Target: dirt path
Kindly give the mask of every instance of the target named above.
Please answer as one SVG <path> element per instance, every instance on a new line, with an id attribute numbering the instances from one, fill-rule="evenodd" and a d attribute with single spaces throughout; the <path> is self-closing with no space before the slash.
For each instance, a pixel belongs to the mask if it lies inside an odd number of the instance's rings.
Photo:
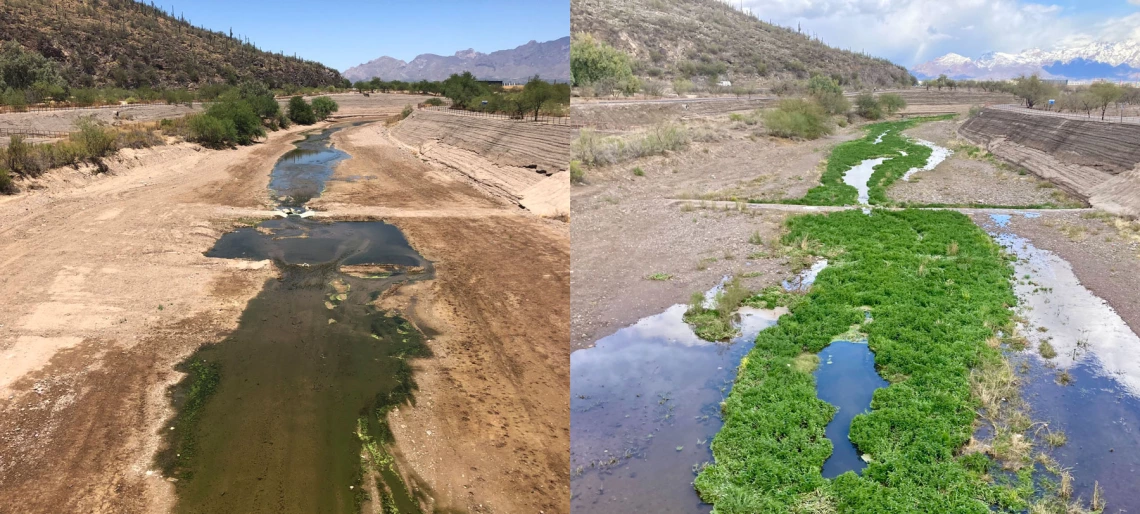
<path id="1" fill-rule="evenodd" d="M 239 314 L 273 272 L 267 264 L 208 259 L 201 254 L 238 218 L 263 209 L 269 169 L 303 127 L 288 131 L 273 133 L 265 143 L 228 151 L 207 151 L 185 143 L 123 154 L 108 175 L 94 176 L 70 169 L 46 174 L 35 190 L 0 200 L 0 296 L 8 300 L 0 311 L 0 512 L 163 512 L 173 504 L 172 488 L 151 465 L 162 425 L 171 414 L 165 387 L 180 378 L 172 366 L 202 344 L 217 341 L 236 326 Z"/>
<path id="2" fill-rule="evenodd" d="M 455 508 L 472 512 L 569 512 L 569 370 L 569 231 L 564 223 L 539 218 L 478 191 L 455 172 L 428 165 L 391 137 L 379 123 L 341 131 L 333 136 L 334 144 L 354 156 L 340 165 L 322 197 L 310 205 L 331 217 L 379 217 L 399 227 L 416 250 L 435 264 L 436 280 L 405 287 L 386 301 L 410 311 L 415 321 L 428 332 L 434 357 L 418 361 L 416 406 L 401 408 L 391 416 L 399 454 L 413 481 L 433 487 L 437 508 Z"/>

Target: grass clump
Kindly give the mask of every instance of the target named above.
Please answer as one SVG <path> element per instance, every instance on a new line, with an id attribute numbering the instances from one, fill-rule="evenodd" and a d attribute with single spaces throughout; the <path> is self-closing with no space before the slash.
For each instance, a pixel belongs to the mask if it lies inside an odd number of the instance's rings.
<path id="1" fill-rule="evenodd" d="M 691 325 L 697 336 L 707 341 L 725 341 L 739 335 L 739 328 L 734 324 L 733 315 L 750 293 L 741 284 L 737 277 L 722 286 L 721 290 L 716 293 L 710 306 L 706 304 L 705 295 L 700 292 L 695 292 L 692 296 L 689 307 L 684 316 L 685 322 Z"/>
<path id="2" fill-rule="evenodd" d="M 638 167 L 634 167 L 636 168 L 633 168 L 632 173 L 634 176 L 643 177 L 645 176 L 645 173 L 642 168 Z"/>
<path id="3" fill-rule="evenodd" d="M 594 129 L 582 128 L 578 135 L 571 143 L 572 158 L 587 166 L 603 166 L 643 157 L 662 154 L 687 148 L 693 139 L 684 125 L 666 123 L 655 126 L 641 133 L 629 136 L 601 136 Z"/>
<path id="4" fill-rule="evenodd" d="M 1057 353 L 1053 346 L 1047 341 L 1042 341 L 1038 348 L 1039 353 L 1043 358 L 1048 359 L 1052 359 L 1056 357 Z"/>
<path id="5" fill-rule="evenodd" d="M 786 99 L 781 101 L 777 108 L 765 112 L 763 116 L 764 122 L 769 134 L 778 137 L 801 139 L 817 139 L 823 136 L 831 134 L 834 130 L 823 107 L 813 101 L 801 99 Z"/>
<path id="6" fill-rule="evenodd" d="M 724 425 L 711 444 L 715 460 L 693 482 L 702 499 L 713 504 L 717 512 L 790 512 L 812 495 L 826 495 L 837 512 L 915 511 L 988 513 L 992 510 L 1027 510 L 1033 488 L 984 480 L 987 457 L 958 455 L 972 436 L 979 401 L 971 388 L 971 369 L 1002 361 L 1000 351 L 985 344 L 998 327 L 1010 327 L 1014 297 L 1010 282 L 1012 271 L 998 246 L 967 217 L 954 211 L 881 211 L 870 217 L 856 211 L 789 217 L 785 245 L 810 238 L 818 242 L 817 254 L 828 255 L 831 265 L 820 273 L 812 289 L 773 327 L 761 332 L 723 406 Z M 830 481 L 821 476 L 822 465 L 833 449 L 823 432 L 835 409 L 817 398 L 814 378 L 795 363 L 802 354 L 815 354 L 853 325 L 860 325 L 876 358 L 876 366 L 891 385 L 875 392 L 871 412 L 857 416 L 851 426 L 850 441 L 872 460 L 862 474 L 846 473 Z M 1007 453 L 1023 447 L 1011 428 Z M 958 243 L 958 256 L 945 255 L 952 241 Z M 863 323 L 866 306 L 873 314 L 873 321 Z M 929 273 L 916 273 L 925 264 Z"/>
<path id="7" fill-rule="evenodd" d="M 672 279 L 673 275 L 661 272 L 657 272 L 659 273 L 654 273 L 647 276 L 646 278 L 650 280 L 659 281 L 667 281 Z"/>

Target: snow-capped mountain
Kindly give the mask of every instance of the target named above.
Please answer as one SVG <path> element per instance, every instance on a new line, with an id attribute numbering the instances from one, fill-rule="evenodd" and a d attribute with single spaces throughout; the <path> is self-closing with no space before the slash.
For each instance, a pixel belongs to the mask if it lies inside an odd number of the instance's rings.
<path id="1" fill-rule="evenodd" d="M 987 79 L 1004 79 L 1036 73 L 1043 77 L 1083 80 L 1096 79 L 1116 79 L 1135 80 L 1140 79 L 1140 41 L 1124 41 L 1115 43 L 1095 42 L 1083 46 L 1047 51 L 1039 49 L 1029 49 L 1016 54 L 1000 52 L 985 53 L 976 60 L 955 53 L 951 53 L 914 67 L 913 71 L 919 78 L 929 78 L 944 74 L 952 78 Z"/>

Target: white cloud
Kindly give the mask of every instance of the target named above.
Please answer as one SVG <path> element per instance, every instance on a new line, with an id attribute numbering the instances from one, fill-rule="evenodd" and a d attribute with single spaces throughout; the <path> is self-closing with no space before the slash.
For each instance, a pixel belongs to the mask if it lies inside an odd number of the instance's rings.
<path id="1" fill-rule="evenodd" d="M 950 52 L 976 57 L 984 52 L 997 51 L 1014 53 L 1031 48 L 1048 49 L 1096 40 L 1140 39 L 1140 13 L 1096 23 L 1058 5 L 1011 0 L 744 0 L 743 4 L 763 20 L 770 20 L 785 26 L 801 24 L 806 32 L 817 35 L 831 45 L 890 58 L 903 65 L 913 65 Z M 1140 0 L 1128 0 L 1139 6 Z"/>

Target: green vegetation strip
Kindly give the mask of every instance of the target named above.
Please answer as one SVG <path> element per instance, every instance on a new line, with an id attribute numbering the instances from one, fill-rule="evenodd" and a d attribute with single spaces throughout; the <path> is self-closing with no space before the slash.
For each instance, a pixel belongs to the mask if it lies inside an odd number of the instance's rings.
<path id="1" fill-rule="evenodd" d="M 812 289 L 776 326 L 760 333 L 754 349 L 745 357 L 729 397 L 722 405 L 724 425 L 711 444 L 715 462 L 702 469 L 694 484 L 701 497 L 721 513 L 794 512 L 978 512 L 1027 509 L 1034 489 L 1022 475 L 991 482 L 985 479 L 993 466 L 984 454 L 956 455 L 971 437 L 979 403 L 971 394 L 971 370 L 1002 361 L 1000 351 L 984 343 L 1000 329 L 1010 333 L 1014 295 L 1010 285 L 1011 269 L 999 247 L 965 216 L 954 211 L 878 211 L 869 217 L 856 210 L 789 218 L 784 244 L 798 243 L 818 255 L 827 255 L 831 265 L 820 273 Z M 835 336 L 864 321 L 864 307 L 869 307 L 874 320 L 863 325 L 880 373 L 891 385 L 875 392 L 871 412 L 855 417 L 849 438 L 871 462 L 860 476 L 849 471 L 833 480 L 823 479 L 820 468 L 832 452 L 832 444 L 823 432 L 835 408 L 817 398 L 814 377 L 795 359 L 821 351 Z M 857 144 L 836 152 L 835 162 L 843 166 L 902 146 L 898 123 L 877 125 L 892 130 L 878 150 Z M 827 186 L 841 199 L 854 198 L 833 184 Z M 894 177 L 896 168 L 880 173 Z M 871 140 L 882 132 L 871 128 Z"/>
<path id="2" fill-rule="evenodd" d="M 810 190 L 803 198 L 785 200 L 781 203 L 812 205 L 854 205 L 858 203 L 858 192 L 855 188 L 844 183 L 843 178 L 847 171 L 865 160 L 886 157 L 890 158 L 876 167 L 869 183 L 869 203 L 877 205 L 891 204 L 885 193 L 888 186 L 903 176 L 909 169 L 924 167 L 931 153 L 930 148 L 913 142 L 902 135 L 902 131 L 920 123 L 953 119 L 953 114 L 871 124 L 866 127 L 867 134 L 863 138 L 838 145 L 831 152 L 826 169 L 821 178 L 821 185 Z M 875 145 L 874 141 L 883 134 L 881 142 Z M 908 155 L 901 155 L 900 150 Z"/>

